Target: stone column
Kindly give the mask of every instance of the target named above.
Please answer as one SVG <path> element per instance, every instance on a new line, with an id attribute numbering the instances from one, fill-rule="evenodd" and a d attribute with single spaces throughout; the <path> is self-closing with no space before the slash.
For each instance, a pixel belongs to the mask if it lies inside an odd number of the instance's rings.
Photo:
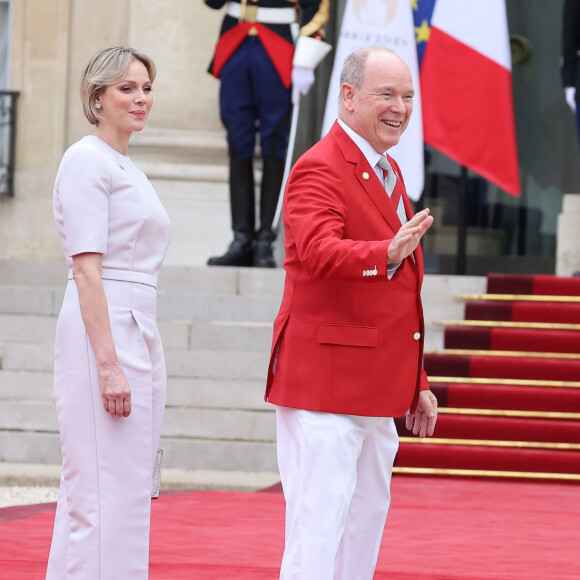
<path id="1" fill-rule="evenodd" d="M 66 148 L 85 135 L 92 132 L 93 128 L 84 117 L 82 110 L 79 91 L 80 85 L 80 76 L 87 61 L 99 50 L 110 45 L 128 45 L 131 12 L 130 7 L 130 0 L 99 0 L 95 2 L 84 0 L 71 0 L 72 6 L 69 34 L 69 41 L 70 49 L 66 65 L 68 71 L 67 80 L 67 94 L 68 104 L 67 109 Z"/>
<path id="2" fill-rule="evenodd" d="M 565 194 L 563 200 L 562 212 L 558 216 L 557 246 L 556 267 L 556 274 L 562 276 L 570 276 L 577 272 L 580 272 L 580 194 Z"/>
<path id="3" fill-rule="evenodd" d="M 160 132 L 181 131 L 223 135 L 217 101 L 219 82 L 206 72 L 218 34 L 223 12 L 210 10 L 201 0 L 166 0 L 162 2 L 145 2 L 138 0 L 19 0 L 12 3 L 9 89 L 19 91 L 15 185 L 15 197 L 0 199 L 0 259 L 63 259 L 52 215 L 52 187 L 62 154 L 68 146 L 93 129 L 83 116 L 79 96 L 80 73 L 87 60 L 99 49 L 112 44 L 130 45 L 150 55 L 156 62 L 159 74 L 155 84 L 155 105 L 147 129 Z"/>
<path id="4" fill-rule="evenodd" d="M 66 94 L 68 46 L 71 0 L 20 0 L 12 3 L 11 60 L 9 89 L 20 91 L 18 106 L 15 183 L 15 198 L 0 199 L 0 248 L 2 258 L 61 258 L 61 253 L 52 215 L 52 184 L 66 141 L 65 133 L 67 102 Z"/>
<path id="5" fill-rule="evenodd" d="M 218 99 L 219 81 L 207 72 L 218 36 L 224 10 L 211 10 L 200 0 L 165 0 L 161 2 L 145 2 L 141 0 L 131 0 L 131 15 L 129 33 L 129 43 L 134 47 L 148 54 L 154 59 L 158 69 L 154 89 L 155 103 L 148 122 L 147 130 L 199 132 L 223 132 L 219 114 Z"/>

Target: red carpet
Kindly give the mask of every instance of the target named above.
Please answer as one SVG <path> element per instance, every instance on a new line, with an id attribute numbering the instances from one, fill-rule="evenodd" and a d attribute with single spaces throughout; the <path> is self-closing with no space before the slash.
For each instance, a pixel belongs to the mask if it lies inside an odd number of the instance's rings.
<path id="1" fill-rule="evenodd" d="M 512 351 L 545 352 L 555 353 L 580 353 L 580 332 L 576 331 L 552 330 L 545 330 L 541 332 L 532 329 L 450 326 L 445 328 L 445 347 L 451 349 L 489 350 Z"/>
<path id="2" fill-rule="evenodd" d="M 424 468 L 447 469 L 479 470 L 495 472 L 539 473 L 560 474 L 580 474 L 580 469 L 577 454 L 569 451 L 500 447 L 480 447 L 472 445 L 448 445 L 417 443 L 405 443 L 401 448 L 395 462 L 396 467 L 400 468 L 415 467 L 419 465 Z"/>
<path id="3" fill-rule="evenodd" d="M 580 496 L 577 485 L 548 484 L 410 477 L 395 477 L 393 481 L 393 502 L 374 580 L 570 580 L 579 578 L 577 561 L 580 542 Z M 283 497 L 277 493 L 242 493 L 192 492 L 184 494 L 165 496 L 153 504 L 151 580 L 276 580 L 283 547 Z M 35 508 L 0 509 L 0 580 L 43 580 L 54 512 L 40 512 Z"/>
<path id="4" fill-rule="evenodd" d="M 580 439 L 580 421 L 553 420 L 516 417 L 478 416 L 470 415 L 440 414 L 438 418 L 435 435 L 439 438 L 452 438 L 461 435 L 460 439 L 549 442 L 556 443 L 577 443 Z M 404 424 L 404 418 L 395 420 L 402 428 Z M 576 456 L 576 462 L 580 470 L 580 460 Z M 403 434 L 403 430 L 399 429 L 399 433 Z"/>
<path id="5" fill-rule="evenodd" d="M 465 319 L 470 320 L 490 320 L 497 321 L 530 322 L 576 324 L 580 324 L 580 303 L 548 303 L 526 302 L 509 302 L 486 300 L 480 301 L 467 301 L 465 308 Z"/>
<path id="6" fill-rule="evenodd" d="M 485 301 L 471 295 L 465 305 L 465 324 L 455 322 L 444 329 L 444 350 L 424 353 L 424 367 L 432 382 L 441 410 L 433 441 L 428 445 L 412 440 L 399 419 L 397 425 L 400 435 L 404 437 L 395 465 L 405 473 L 444 473 L 440 470 L 464 470 L 481 475 L 481 471 L 503 472 L 486 475 L 506 477 L 540 477 L 580 481 L 580 358 L 580 302 L 580 277 L 570 278 L 534 275 L 489 274 L 487 278 L 487 294 Z M 503 294 L 502 299 L 492 300 L 494 294 Z M 520 295 L 520 301 L 508 300 L 514 295 Z M 545 297 L 541 302 L 534 298 L 539 295 Z M 453 471 L 457 475 L 466 473 Z"/>
<path id="7" fill-rule="evenodd" d="M 440 407 L 479 409 L 496 409 L 534 411 L 580 413 L 580 389 L 558 388 L 542 388 L 499 385 L 492 385 L 431 383 L 431 390 L 435 393 Z"/>
<path id="8" fill-rule="evenodd" d="M 575 296 L 580 296 L 580 277 L 563 277 L 552 275 L 528 275 L 496 274 L 492 273 L 487 275 L 487 292 L 495 294 L 526 294 L 562 296 L 566 295 Z"/>
<path id="9" fill-rule="evenodd" d="M 424 368 L 429 376 L 449 376 L 494 378 L 503 379 L 508 378 L 534 380 L 569 381 L 580 381 L 580 360 L 554 359 L 550 358 L 518 357 L 500 356 L 502 357 L 470 355 L 445 354 L 439 353 L 435 354 L 427 353 L 424 357 Z"/>

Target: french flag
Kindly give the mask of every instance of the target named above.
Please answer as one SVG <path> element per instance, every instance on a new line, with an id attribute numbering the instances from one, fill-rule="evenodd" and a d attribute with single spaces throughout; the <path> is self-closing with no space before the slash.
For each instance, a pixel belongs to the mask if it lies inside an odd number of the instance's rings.
<path id="1" fill-rule="evenodd" d="M 422 95 L 423 127 L 425 142 L 479 174 L 514 196 L 521 194 L 514 115 L 509 38 L 504 0 L 435 0 L 430 25 L 430 32 L 421 63 L 420 76 Z"/>

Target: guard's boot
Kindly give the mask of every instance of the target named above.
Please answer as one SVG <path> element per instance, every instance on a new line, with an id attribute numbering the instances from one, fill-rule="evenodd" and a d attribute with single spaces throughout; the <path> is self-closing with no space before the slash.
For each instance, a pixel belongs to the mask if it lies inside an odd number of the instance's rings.
<path id="1" fill-rule="evenodd" d="M 221 256 L 210 257 L 207 264 L 211 266 L 252 266 L 254 257 L 253 242 L 253 236 L 255 225 L 253 159 L 232 158 L 230 160 L 230 171 L 229 176 L 231 216 L 234 238 L 225 254 Z"/>
<path id="2" fill-rule="evenodd" d="M 260 208 L 260 228 L 255 237 L 254 248 L 254 267 L 275 268 L 276 264 L 273 256 L 272 245 L 276 237 L 276 233 L 273 229 L 272 226 L 275 215 L 282 182 L 284 170 L 285 160 L 276 158 L 272 159 L 264 159 L 263 164 L 263 172 L 261 185 Z"/>
<path id="3" fill-rule="evenodd" d="M 276 233 L 271 229 L 267 230 L 261 228 L 257 233 L 254 242 L 254 253 L 253 264 L 255 267 L 270 268 L 275 268 L 276 264 L 273 256 L 272 245 L 276 237 Z"/>
<path id="4" fill-rule="evenodd" d="M 253 245 L 253 238 L 242 232 L 234 231 L 234 239 L 230 244 L 227 251 L 221 256 L 214 256 L 209 258 L 207 262 L 208 266 L 240 266 L 249 267 L 253 265 L 254 256 Z"/>

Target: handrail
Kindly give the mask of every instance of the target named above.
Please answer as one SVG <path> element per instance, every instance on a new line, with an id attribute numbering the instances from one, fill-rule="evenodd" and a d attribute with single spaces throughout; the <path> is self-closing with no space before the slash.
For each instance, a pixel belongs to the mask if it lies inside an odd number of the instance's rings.
<path id="1" fill-rule="evenodd" d="M 17 103 L 18 97 L 20 93 L 17 91 L 0 91 L 0 196 L 14 197 L 14 172 L 15 166 Z"/>

